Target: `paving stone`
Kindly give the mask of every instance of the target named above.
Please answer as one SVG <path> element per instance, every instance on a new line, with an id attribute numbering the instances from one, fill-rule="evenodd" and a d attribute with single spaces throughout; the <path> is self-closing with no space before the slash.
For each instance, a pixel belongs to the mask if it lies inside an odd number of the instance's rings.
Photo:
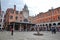
<path id="1" fill-rule="evenodd" d="M 43 36 L 36 36 L 32 34 L 36 33 L 38 32 L 17 32 L 15 31 L 13 36 L 12 37 L 11 32 L 7 31 L 2 31 L 4 32 L 0 32 L 0 40 L 60 40 L 60 32 L 55 33 L 57 34 L 53 34 L 50 32 L 46 32 L 48 31 L 39 32 L 43 34 Z"/>

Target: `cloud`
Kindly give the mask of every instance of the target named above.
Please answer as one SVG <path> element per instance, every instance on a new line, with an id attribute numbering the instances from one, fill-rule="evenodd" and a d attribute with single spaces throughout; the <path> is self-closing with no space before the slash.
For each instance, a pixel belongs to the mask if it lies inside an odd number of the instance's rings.
<path id="1" fill-rule="evenodd" d="M 39 13 L 40 12 L 45 12 L 50 9 L 52 8 L 50 7 L 57 8 L 55 7 L 60 7 L 60 0 L 55 1 L 57 0 L 2 0 L 2 10 L 6 10 L 8 7 L 12 7 L 13 9 L 13 5 L 16 4 L 17 8 L 17 10 L 22 10 L 22 9 L 24 6 L 24 4 L 27 4 L 30 14 L 30 15 L 34 15 Z"/>
<path id="2" fill-rule="evenodd" d="M 23 0 L 2 0 L 2 10 L 6 10 L 8 8 L 13 8 L 15 4 L 17 6 L 17 10 L 19 10 L 23 7 L 21 6 L 24 5 Z"/>
<path id="3" fill-rule="evenodd" d="M 25 0 L 25 2 L 28 6 L 31 14 L 31 11 L 34 15 L 39 13 L 40 12 L 45 12 L 49 10 L 50 8 L 51 10 L 51 7 L 55 8 L 60 6 L 60 0 L 55 1 L 57 0 Z"/>

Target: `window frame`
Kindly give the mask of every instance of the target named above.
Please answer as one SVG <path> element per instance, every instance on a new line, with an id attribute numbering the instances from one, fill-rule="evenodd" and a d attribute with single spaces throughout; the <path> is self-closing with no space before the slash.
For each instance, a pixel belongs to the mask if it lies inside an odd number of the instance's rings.
<path id="1" fill-rule="evenodd" d="M 13 19 L 13 16 L 10 16 L 10 19 Z"/>

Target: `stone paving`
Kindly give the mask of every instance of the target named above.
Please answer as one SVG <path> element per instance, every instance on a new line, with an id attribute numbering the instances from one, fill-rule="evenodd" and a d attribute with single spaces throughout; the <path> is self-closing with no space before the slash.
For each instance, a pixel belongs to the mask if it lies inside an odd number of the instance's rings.
<path id="1" fill-rule="evenodd" d="M 3 31 L 5 32 L 0 32 L 0 40 L 60 40 L 60 32 L 55 33 L 57 34 L 53 34 L 50 32 L 46 32 L 48 31 L 39 32 L 43 34 L 43 36 L 36 36 L 32 34 L 36 33 L 38 32 L 21 32 L 15 31 L 13 36 L 11 36 L 11 32 L 7 31 Z"/>

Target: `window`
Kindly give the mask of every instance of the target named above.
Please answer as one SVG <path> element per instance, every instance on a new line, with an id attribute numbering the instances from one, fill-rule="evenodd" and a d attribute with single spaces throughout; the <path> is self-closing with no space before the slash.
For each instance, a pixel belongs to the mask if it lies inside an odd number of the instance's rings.
<path id="1" fill-rule="evenodd" d="M 20 18 L 22 18 L 21 16 Z"/>
<path id="2" fill-rule="evenodd" d="M 50 17 L 51 13 L 51 10 L 49 9 L 48 14 Z"/>
<path id="3" fill-rule="evenodd" d="M 57 24 L 60 25 L 60 23 Z"/>
<path id="4" fill-rule="evenodd" d="M 0 26 L 1 28 L 1 23 Z"/>
<path id="5" fill-rule="evenodd" d="M 0 14 L 0 17 L 2 17 L 2 14 Z"/>
<path id="6" fill-rule="evenodd" d="M 22 11 L 19 13 L 22 14 Z"/>
<path id="7" fill-rule="evenodd" d="M 53 18 L 53 22 L 55 19 L 56 18 Z"/>
<path id="8" fill-rule="evenodd" d="M 18 16 L 16 16 L 16 21 L 18 18 Z"/>
<path id="9" fill-rule="evenodd" d="M 21 12 L 20 14 L 22 14 Z"/>
<path id="10" fill-rule="evenodd" d="M 2 21 L 5 22 L 5 20 Z"/>
<path id="11" fill-rule="evenodd" d="M 13 16 L 10 16 L 10 19 L 13 19 Z"/>
<path id="12" fill-rule="evenodd" d="M 26 19 L 24 19 L 24 22 L 28 22 L 28 20 Z"/>
<path id="13" fill-rule="evenodd" d="M 2 19 L 0 19 L 0 22 L 2 22 Z"/>
<path id="14" fill-rule="evenodd" d="M 14 11 L 13 10 L 10 11 L 13 15 Z"/>
<path id="15" fill-rule="evenodd" d="M 18 11 L 16 11 L 16 14 L 18 14 Z"/>
<path id="16" fill-rule="evenodd" d="M 22 20 L 19 21 L 22 22 Z"/>
<path id="17" fill-rule="evenodd" d="M 53 25 L 56 25 L 56 23 L 53 23 Z"/>
<path id="18" fill-rule="evenodd" d="M 51 22 L 51 19 L 49 17 L 48 21 Z"/>
<path id="19" fill-rule="evenodd" d="M 31 23 L 31 21 L 28 22 Z"/>
<path id="20" fill-rule="evenodd" d="M 60 20 L 60 16 L 58 16 L 58 20 Z"/>
<path id="21" fill-rule="evenodd" d="M 21 14 L 24 12 L 20 11 L 20 15 Z"/>
<path id="22" fill-rule="evenodd" d="M 60 9 L 58 9 L 58 13 L 60 13 Z"/>

